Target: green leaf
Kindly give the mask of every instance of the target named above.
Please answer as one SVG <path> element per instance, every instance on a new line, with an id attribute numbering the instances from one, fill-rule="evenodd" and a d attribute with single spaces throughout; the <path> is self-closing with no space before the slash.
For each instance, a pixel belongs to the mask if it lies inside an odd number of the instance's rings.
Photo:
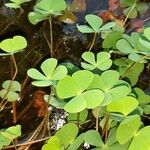
<path id="1" fill-rule="evenodd" d="M 114 22 L 111 22 L 107 23 L 100 28 L 99 30 L 100 32 L 109 30 L 111 28 L 115 26 L 117 24 Z"/>
<path id="2" fill-rule="evenodd" d="M 5 3 L 5 6 L 10 8 L 14 8 L 15 9 L 20 8 L 20 5 L 13 3 Z"/>
<path id="3" fill-rule="evenodd" d="M 137 17 L 138 13 L 136 7 L 135 8 L 136 5 L 132 6 L 131 6 L 127 8 L 123 11 L 124 15 L 127 16 L 128 14 L 128 18 L 132 19 Z"/>
<path id="4" fill-rule="evenodd" d="M 93 146 L 103 146 L 104 144 L 98 131 L 94 130 L 89 130 L 84 134 L 84 138 L 85 142 Z"/>
<path id="5" fill-rule="evenodd" d="M 27 71 L 27 75 L 32 78 L 38 80 L 47 80 L 47 77 L 46 77 L 36 69 L 32 68 Z"/>
<path id="6" fill-rule="evenodd" d="M 77 125 L 72 123 L 67 123 L 69 124 L 64 125 L 61 129 L 56 132 L 55 136 L 57 136 L 60 142 L 60 144 L 64 146 L 65 149 L 66 147 L 67 149 L 68 145 L 72 144 L 76 137 L 78 133 L 78 129 Z"/>
<path id="7" fill-rule="evenodd" d="M 2 40 L 4 41 L 0 42 L 0 48 L 4 51 L 8 53 L 14 53 L 25 48 L 27 46 L 27 42 L 25 38 L 22 36 L 21 36 L 17 35 L 19 36 L 14 36 L 13 38 Z"/>
<path id="8" fill-rule="evenodd" d="M 116 46 L 118 50 L 126 54 L 129 54 L 133 52 L 133 48 L 129 43 L 128 41 L 124 39 L 121 39 L 117 41 Z"/>
<path id="9" fill-rule="evenodd" d="M 58 97 L 63 99 L 64 98 L 68 98 L 78 95 L 78 94 L 80 91 L 80 89 L 75 81 L 71 76 L 67 75 L 67 76 L 58 82 L 56 89 Z"/>
<path id="10" fill-rule="evenodd" d="M 150 52 L 150 41 L 144 40 L 146 39 L 139 38 L 138 48 L 142 51 L 149 52 Z"/>
<path id="11" fill-rule="evenodd" d="M 138 115 L 134 115 L 132 116 L 128 116 L 123 119 L 117 129 L 117 139 L 120 144 L 124 144 L 130 140 L 136 133 L 141 125 L 142 121 L 141 123 L 140 116 Z"/>
<path id="12" fill-rule="evenodd" d="M 84 133 L 83 133 L 79 135 L 74 141 L 67 149 L 68 150 L 77 150 L 82 143 L 84 138 Z"/>
<path id="13" fill-rule="evenodd" d="M 149 103 L 150 103 L 150 96 L 145 94 L 143 90 L 139 88 L 138 89 L 137 87 L 133 89 L 133 91 L 136 95 L 138 101 L 140 105 L 145 105 Z"/>
<path id="14" fill-rule="evenodd" d="M 84 25 L 78 25 L 77 23 L 77 28 L 80 32 L 85 33 L 93 33 L 95 31 L 89 27 L 90 26 Z"/>
<path id="15" fill-rule="evenodd" d="M 150 42 L 150 27 L 147 27 L 149 28 L 144 29 L 144 35 Z"/>
<path id="16" fill-rule="evenodd" d="M 53 96 L 51 96 L 50 99 L 50 104 L 54 107 L 58 109 L 63 109 L 63 108 L 66 104 L 66 102 L 57 98 Z M 44 95 L 44 99 L 47 103 L 49 99 L 49 95 Z"/>
<path id="17" fill-rule="evenodd" d="M 83 95 L 85 99 L 87 108 L 90 109 L 92 109 L 100 105 L 102 102 L 104 98 L 104 93 L 102 91 L 95 89 L 93 90 L 89 90 L 83 93 Z"/>
<path id="18" fill-rule="evenodd" d="M 144 56 L 142 55 L 140 55 L 136 53 L 131 53 L 131 55 L 130 53 L 128 57 L 131 61 L 132 60 L 139 63 L 146 63 L 148 61 L 142 57 Z"/>
<path id="19" fill-rule="evenodd" d="M 64 106 L 64 110 L 67 112 L 72 113 L 77 113 L 83 111 L 87 106 L 85 99 L 83 95 L 79 95 L 77 96 L 72 99 Z"/>
<path id="20" fill-rule="evenodd" d="M 141 2 L 137 4 L 136 7 L 136 8 L 140 15 L 144 14 L 149 8 L 150 7 L 146 4 L 147 3 Z"/>
<path id="21" fill-rule="evenodd" d="M 7 80 L 3 82 L 2 87 L 7 90 L 9 88 L 9 91 L 21 91 L 21 86 L 19 82 L 17 81 L 15 81 Z M 11 83 L 11 87 L 10 84 L 10 82 Z M 10 86 L 10 88 L 8 87 Z"/>
<path id="22" fill-rule="evenodd" d="M 51 149 L 56 150 L 60 150 L 61 148 L 61 146 L 59 140 L 57 136 L 52 136 L 48 141 L 47 143 L 43 145 L 42 150 L 50 150 Z"/>
<path id="23" fill-rule="evenodd" d="M 38 81 L 34 81 L 30 82 L 32 83 L 32 85 L 39 87 L 46 87 L 52 85 L 53 82 L 49 80 L 45 80 L 41 81 L 43 80 L 40 81 L 36 80 Z"/>
<path id="24" fill-rule="evenodd" d="M 124 7 L 126 7 L 130 6 L 134 4 L 135 0 L 120 0 L 120 4 Z"/>
<path id="25" fill-rule="evenodd" d="M 95 61 L 95 58 L 94 53 L 90 52 L 85 52 L 82 54 L 82 58 L 88 63 L 81 62 L 82 67 L 85 69 L 90 70 L 95 70 L 93 69 L 97 68 L 103 71 L 108 69 L 110 68 L 112 64 L 112 60 L 110 59 L 111 55 L 109 53 L 105 52 L 101 52 L 97 54 L 97 58 Z"/>
<path id="26" fill-rule="evenodd" d="M 67 68 L 65 66 L 59 65 L 54 71 L 52 74 L 52 80 L 59 80 L 63 78 L 67 75 Z"/>
<path id="27" fill-rule="evenodd" d="M 35 25 L 39 22 L 43 20 L 47 19 L 47 14 L 43 14 L 35 11 L 36 12 L 31 12 L 28 14 L 28 18 L 31 24 Z"/>
<path id="28" fill-rule="evenodd" d="M 126 116 L 132 112 L 132 111 L 136 109 L 138 105 L 138 101 L 133 97 L 129 96 L 127 96 L 120 99 L 121 100 L 111 102 L 108 106 L 107 104 L 107 110 L 110 112 L 118 112 L 124 114 Z"/>
<path id="29" fill-rule="evenodd" d="M 86 121 L 88 115 L 88 111 L 86 109 L 82 111 L 78 114 L 78 113 L 69 113 L 69 115 L 67 117 L 68 122 L 76 123 L 78 119 L 78 115 L 79 115 L 79 123 L 81 123 L 85 121 Z"/>
<path id="30" fill-rule="evenodd" d="M 102 47 L 105 48 L 109 48 L 107 49 L 115 47 L 117 41 L 122 37 L 122 33 L 120 32 L 115 31 L 117 32 L 112 32 L 107 35 L 103 42 Z"/>
<path id="31" fill-rule="evenodd" d="M 91 27 L 95 32 L 99 32 L 99 28 L 102 26 L 103 22 L 103 20 L 98 16 L 91 14 L 88 15 L 87 16 L 86 14 L 85 19 Z"/>
<path id="32" fill-rule="evenodd" d="M 21 135 L 21 126 L 19 125 L 15 125 L 17 126 L 13 126 L 8 128 L 4 131 L 0 132 L 0 134 L 11 141 L 17 137 Z"/>
<path id="33" fill-rule="evenodd" d="M 53 58 L 48 58 L 50 59 L 46 59 L 41 65 L 41 69 L 48 79 L 52 79 L 52 74 L 54 71 L 57 65 L 57 59 Z"/>
<path id="34" fill-rule="evenodd" d="M 100 88 L 105 91 L 107 91 L 111 88 L 118 82 L 119 78 L 119 76 L 120 76 L 118 72 L 113 70 L 109 70 L 104 72 L 103 72 L 100 77 L 99 84 L 100 84 Z"/>
<path id="35" fill-rule="evenodd" d="M 72 77 L 75 81 L 79 88 L 81 92 L 87 89 L 93 80 L 94 77 L 93 73 L 87 70 L 82 70 L 75 72 L 72 76 Z"/>
<path id="36" fill-rule="evenodd" d="M 66 9 L 66 4 L 65 0 L 54 0 L 56 1 L 50 0 L 40 0 L 35 6 L 36 9 L 41 10 L 46 13 L 55 14 L 53 13 L 58 12 Z"/>
<path id="37" fill-rule="evenodd" d="M 139 149 L 144 150 L 148 150 L 150 147 L 150 142 L 149 138 L 150 132 L 150 126 L 147 126 L 143 128 L 137 132 L 132 141 L 130 145 L 129 150 L 136 150 L 138 149 L 141 150 Z"/>

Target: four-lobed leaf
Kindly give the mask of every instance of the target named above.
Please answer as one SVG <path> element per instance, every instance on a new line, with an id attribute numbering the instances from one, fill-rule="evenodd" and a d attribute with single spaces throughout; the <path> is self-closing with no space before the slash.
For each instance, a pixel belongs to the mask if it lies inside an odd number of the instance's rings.
<path id="1" fill-rule="evenodd" d="M 112 60 L 110 59 L 111 55 L 109 53 L 105 52 L 100 52 L 96 55 L 96 59 L 94 53 L 90 52 L 85 52 L 82 54 L 82 58 L 83 58 L 85 62 L 81 62 L 81 66 L 85 69 L 89 70 L 93 70 L 97 68 L 98 69 L 102 71 L 106 70 L 110 68 L 112 64 Z"/>
<path id="2" fill-rule="evenodd" d="M 39 87 L 44 87 L 52 85 L 55 80 L 59 80 L 63 78 L 67 75 L 67 69 L 66 67 L 61 65 L 57 66 L 57 59 L 53 58 L 48 58 L 50 59 L 46 59 L 41 65 L 41 69 L 43 73 L 43 74 L 41 73 L 37 70 L 33 68 L 29 69 L 27 72 L 28 76 L 29 76 L 35 80 L 36 81 L 32 81 L 32 84 Z"/>

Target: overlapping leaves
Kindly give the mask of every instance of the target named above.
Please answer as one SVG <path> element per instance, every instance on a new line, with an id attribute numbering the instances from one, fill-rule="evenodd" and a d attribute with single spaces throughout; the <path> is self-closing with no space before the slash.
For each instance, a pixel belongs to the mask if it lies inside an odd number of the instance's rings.
<path id="1" fill-rule="evenodd" d="M 65 10 L 66 8 L 66 4 L 65 0 L 54 0 L 56 1 L 50 0 L 40 0 L 34 7 L 34 11 L 29 13 L 28 16 L 30 22 L 35 25 L 36 24 L 41 21 L 47 19 L 50 15 L 54 14 L 52 15 L 60 15 L 62 10 Z"/>
<path id="2" fill-rule="evenodd" d="M 149 58 L 150 60 L 150 41 L 148 40 L 142 39 L 144 38 L 137 33 L 133 33 L 132 32 L 131 37 L 130 37 L 126 35 L 125 34 L 124 38 L 117 41 L 116 46 L 118 50 L 126 54 L 128 54 L 129 59 L 130 59 L 136 62 L 142 63 L 146 63 Z"/>
<path id="3" fill-rule="evenodd" d="M 12 140 L 21 135 L 21 126 L 19 125 L 15 125 L 17 126 L 8 127 L 10 128 L 0 130 L 0 149 L 4 146 L 5 146 L 9 145 L 12 141 Z"/>
<path id="4" fill-rule="evenodd" d="M 41 69 L 43 73 L 40 73 L 37 69 L 33 68 L 29 69 L 27 73 L 28 75 L 29 76 L 35 80 L 31 82 L 33 83 L 32 84 L 39 87 L 44 87 L 49 86 L 53 84 L 55 80 L 59 80 L 63 78 L 67 75 L 67 71 L 66 67 L 61 65 L 57 66 L 57 60 L 54 58 L 48 58 L 50 59 L 46 59 L 41 65 Z"/>
<path id="5" fill-rule="evenodd" d="M 82 58 L 83 58 L 85 62 L 81 62 L 81 66 L 85 69 L 89 70 L 93 70 L 97 68 L 98 69 L 102 71 L 106 70 L 110 68 L 112 64 L 112 60 L 110 59 L 111 55 L 109 53 L 105 52 L 99 52 L 96 57 L 96 60 L 95 57 L 94 53 L 90 52 L 85 52 L 82 54 Z"/>
<path id="6" fill-rule="evenodd" d="M 48 150 L 52 149 L 59 150 L 63 148 L 65 148 L 65 149 L 71 144 L 72 144 L 76 137 L 78 133 L 78 129 L 77 125 L 72 123 L 67 123 L 69 124 L 64 125 L 61 129 L 56 132 L 54 136 L 53 136 L 48 140 L 47 144 L 45 144 L 42 148 L 42 150 Z"/>
<path id="7" fill-rule="evenodd" d="M 97 89 L 95 89 L 87 90 L 87 89 L 93 80 L 94 76 L 92 72 L 85 70 L 80 70 L 82 71 L 78 71 L 71 76 L 67 76 L 63 79 L 59 81 L 56 88 L 58 97 L 63 99 L 70 98 L 72 99 L 66 104 L 64 108 L 65 110 L 66 111 L 70 113 L 76 113 L 81 111 L 87 108 L 89 109 L 94 108 L 100 105 L 104 98 L 104 95 L 102 91 Z"/>
<path id="8" fill-rule="evenodd" d="M 112 101 L 116 101 L 122 97 L 123 97 L 129 94 L 131 90 L 131 89 L 128 83 L 124 81 L 120 80 L 119 79 L 120 76 L 118 72 L 113 70 L 108 70 L 104 72 L 101 75 L 101 76 L 95 74 L 94 79 L 89 88 L 90 89 L 97 89 L 97 88 L 101 90 L 105 93 L 105 97 L 101 105 L 101 106 L 105 106 L 112 102 Z"/>

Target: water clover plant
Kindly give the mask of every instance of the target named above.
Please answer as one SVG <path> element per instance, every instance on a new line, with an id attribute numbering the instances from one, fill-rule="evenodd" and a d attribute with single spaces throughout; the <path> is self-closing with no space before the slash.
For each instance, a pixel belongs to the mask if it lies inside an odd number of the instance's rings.
<path id="1" fill-rule="evenodd" d="M 139 2 L 139 0 L 120 0 L 120 2 L 121 6 L 125 8 L 123 12 L 124 14 L 125 15 L 129 17 L 127 18 L 136 18 L 138 15 L 139 13 L 141 15 L 145 13 L 148 9 L 148 5 L 144 2 Z"/>
<path id="2" fill-rule="evenodd" d="M 81 66 L 85 69 L 89 70 L 93 70 L 97 68 L 98 69 L 102 71 L 106 70 L 110 68 L 112 64 L 112 60 L 110 59 L 111 55 L 109 53 L 105 52 L 99 52 L 97 55 L 96 59 L 95 61 L 95 57 L 94 53 L 90 52 L 84 52 L 82 55 L 82 57 L 85 62 L 81 62 Z"/>
<path id="3" fill-rule="evenodd" d="M 61 65 L 57 66 L 57 59 L 53 58 L 48 58 L 50 59 L 46 59 L 41 65 L 41 69 L 43 73 L 40 73 L 37 69 L 33 68 L 29 69 L 27 72 L 28 76 L 29 76 L 35 80 L 31 82 L 33 83 L 32 84 L 39 87 L 44 87 L 49 86 L 55 83 L 56 80 L 59 80 L 65 77 L 67 73 L 67 69 L 66 67 Z"/>
<path id="4" fill-rule="evenodd" d="M 1 49 L 6 52 L 8 53 L 6 54 L 12 55 L 10 54 L 16 53 L 27 47 L 27 43 L 26 39 L 22 36 L 18 35 L 14 36 L 13 38 L 9 38 L 4 40 L 0 42 L 0 49 Z"/>
<path id="5" fill-rule="evenodd" d="M 41 1 L 37 1 L 36 5 L 34 7 L 34 11 L 29 13 L 28 16 L 29 21 L 34 25 L 43 20 L 45 20 L 49 18 L 49 16 L 54 15 L 61 15 L 61 11 L 65 10 L 66 8 L 66 4 L 65 0 L 54 0 L 56 1 L 50 0 L 39 0 Z"/>
<path id="6" fill-rule="evenodd" d="M 133 86 L 137 83 L 139 76 L 143 70 L 144 68 L 144 64 L 142 63 L 136 63 L 133 61 L 124 57 L 116 59 L 115 58 L 114 64 L 119 68 L 116 68 L 119 72 L 122 78 L 126 78 L 130 83 Z"/>
<path id="7" fill-rule="evenodd" d="M 2 87 L 3 88 L 0 92 L 0 96 L 3 100 L 3 98 L 6 99 L 8 100 L 6 101 L 12 102 L 18 100 L 19 96 L 19 94 L 17 92 L 21 91 L 21 86 L 19 82 L 17 81 L 15 81 L 7 80 L 3 82 Z"/>
<path id="8" fill-rule="evenodd" d="M 111 22 L 104 25 L 103 26 L 103 21 L 99 16 L 91 14 L 89 14 L 85 16 L 85 19 L 90 26 L 86 25 L 78 25 L 77 23 L 77 27 L 80 32 L 85 33 L 99 33 L 103 31 L 107 31 L 108 30 L 114 26 L 115 26 L 115 22 Z"/>
<path id="9" fill-rule="evenodd" d="M 106 71 L 105 71 L 100 75 L 95 74 L 94 78 L 92 82 L 88 88 L 89 89 L 99 89 L 103 91 L 105 95 L 104 98 L 103 102 L 102 102 L 101 106 L 105 106 L 112 102 L 112 101 L 116 101 L 120 99 L 122 97 L 126 96 L 131 92 L 131 88 L 129 84 L 126 82 L 122 80 L 119 80 L 120 75 L 119 72 L 112 70 L 108 70 Z"/>
<path id="10" fill-rule="evenodd" d="M 6 146 L 10 144 L 13 140 L 21 135 L 21 126 L 19 125 L 15 125 L 17 126 L 12 126 L 6 129 L 1 129 L 0 132 L 0 149 L 4 146 Z"/>
<path id="11" fill-rule="evenodd" d="M 67 147 L 71 144 L 72 144 L 76 137 L 78 133 L 78 129 L 77 125 L 72 123 L 67 123 L 69 124 L 64 125 L 61 129 L 56 132 L 54 136 L 53 136 L 48 140 L 47 144 L 45 144 L 42 148 L 42 150 L 47 150 L 54 149 L 56 150 L 65 149 L 69 150 L 68 149 Z M 65 133 L 67 134 L 64 134 Z"/>
<path id="12" fill-rule="evenodd" d="M 76 72 L 71 76 L 67 75 L 66 77 L 58 82 L 56 89 L 58 97 L 64 99 L 71 98 L 71 100 L 64 106 L 64 110 L 70 113 L 75 113 L 83 111 L 86 108 L 91 109 L 96 107 L 100 105 L 104 98 L 104 94 L 101 90 L 97 89 L 95 89 L 87 90 L 87 89 L 92 82 L 94 77 L 94 75 L 92 72 L 85 70 L 81 70 Z"/>
<path id="13" fill-rule="evenodd" d="M 5 3 L 5 6 L 11 8 L 15 8 L 16 9 L 17 8 L 21 8 L 21 4 L 23 4 L 23 3 L 31 1 L 32 0 L 8 0 L 11 2 Z"/>

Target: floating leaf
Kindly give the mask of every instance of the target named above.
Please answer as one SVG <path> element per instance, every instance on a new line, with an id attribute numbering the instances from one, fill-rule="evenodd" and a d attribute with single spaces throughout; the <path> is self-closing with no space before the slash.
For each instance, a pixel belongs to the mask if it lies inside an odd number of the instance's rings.
<path id="1" fill-rule="evenodd" d="M 140 116 L 136 115 L 132 115 L 134 116 L 128 116 L 123 119 L 117 129 L 117 139 L 120 144 L 124 144 L 130 140 L 136 133 L 141 125 L 141 123 Z"/>

